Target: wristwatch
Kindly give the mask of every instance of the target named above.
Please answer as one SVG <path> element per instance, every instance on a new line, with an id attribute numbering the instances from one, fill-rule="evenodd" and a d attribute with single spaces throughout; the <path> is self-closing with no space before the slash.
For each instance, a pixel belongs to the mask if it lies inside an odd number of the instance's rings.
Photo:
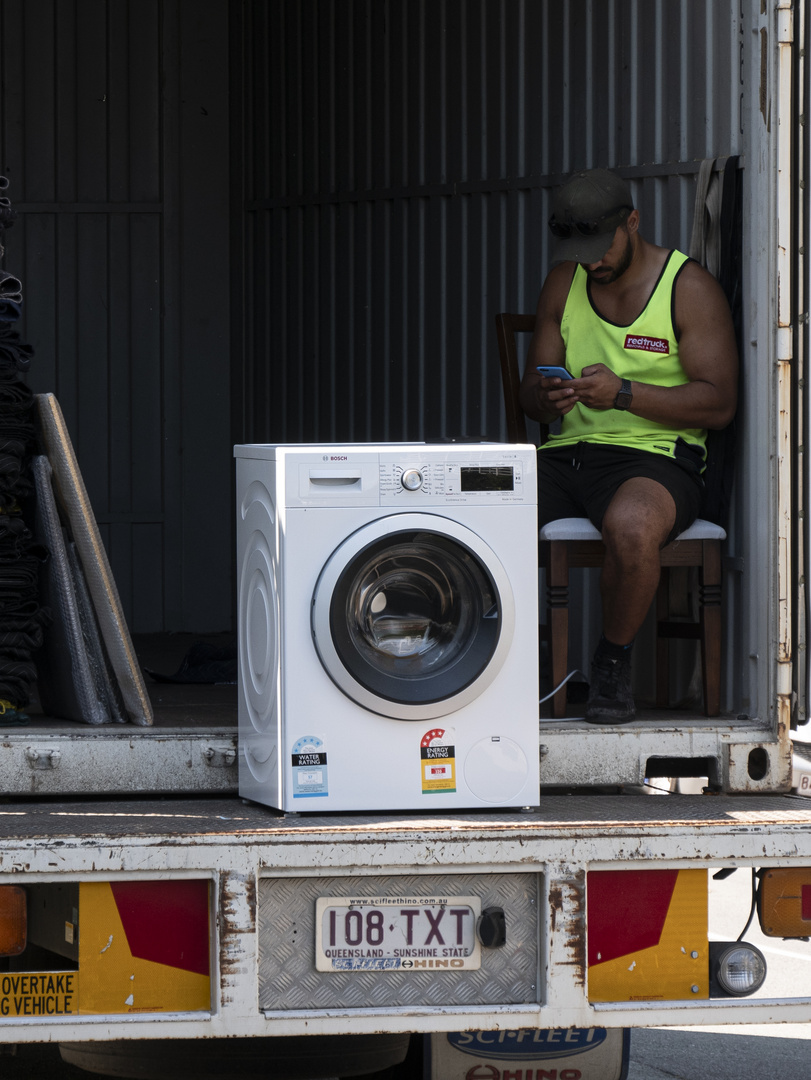
<path id="1" fill-rule="evenodd" d="M 619 410 L 627 410 L 630 408 L 633 398 L 631 381 L 627 379 L 621 379 L 621 386 L 614 401 L 613 408 Z"/>

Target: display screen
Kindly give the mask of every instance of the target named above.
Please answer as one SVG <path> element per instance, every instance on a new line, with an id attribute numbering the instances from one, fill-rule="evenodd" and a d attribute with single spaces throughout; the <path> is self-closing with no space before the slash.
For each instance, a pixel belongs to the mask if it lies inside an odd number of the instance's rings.
<path id="1" fill-rule="evenodd" d="M 461 492 L 492 491 L 514 491 L 514 472 L 512 467 L 506 466 L 494 466 L 492 467 L 461 467 L 460 474 Z"/>

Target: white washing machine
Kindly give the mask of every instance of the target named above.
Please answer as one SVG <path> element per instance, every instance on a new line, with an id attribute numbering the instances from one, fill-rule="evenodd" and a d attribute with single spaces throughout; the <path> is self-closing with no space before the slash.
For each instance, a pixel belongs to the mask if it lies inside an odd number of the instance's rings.
<path id="1" fill-rule="evenodd" d="M 286 811 L 432 810 L 538 805 L 539 775 L 536 457 L 532 446 L 491 444 L 344 446 L 248 445 L 235 447 L 237 462 L 240 681 L 239 704 L 239 780 L 241 796 Z"/>

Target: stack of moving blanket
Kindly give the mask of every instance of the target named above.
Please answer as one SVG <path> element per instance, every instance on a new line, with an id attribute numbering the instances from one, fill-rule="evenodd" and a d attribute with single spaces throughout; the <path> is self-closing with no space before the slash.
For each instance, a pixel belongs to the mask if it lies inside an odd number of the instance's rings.
<path id="1" fill-rule="evenodd" d="M 22 313 L 22 288 L 19 279 L 0 268 L 0 723 L 13 723 L 27 719 L 21 711 L 28 702 L 37 671 L 32 656 L 43 642 L 43 627 L 49 617 L 39 604 L 38 573 L 44 553 L 36 544 L 23 518 L 23 506 L 33 487 L 31 463 L 36 447 L 33 395 L 20 376 L 29 369 L 33 349 L 21 340 L 15 325 Z M 9 181 L 0 175 L 0 257 L 3 253 L 6 230 L 13 224 L 14 213 L 6 193 Z"/>

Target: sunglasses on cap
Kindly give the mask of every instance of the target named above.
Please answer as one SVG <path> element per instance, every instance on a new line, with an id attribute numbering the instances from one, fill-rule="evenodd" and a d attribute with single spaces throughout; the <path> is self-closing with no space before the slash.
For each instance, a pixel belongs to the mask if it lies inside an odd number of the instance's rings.
<path id="1" fill-rule="evenodd" d="M 549 218 L 548 225 L 553 236 L 561 239 L 570 237 L 574 229 L 584 236 L 593 236 L 606 232 L 612 231 L 622 223 L 634 207 L 624 206 L 591 220 L 573 220 L 569 214 L 564 222 L 557 220 L 554 214 Z"/>

